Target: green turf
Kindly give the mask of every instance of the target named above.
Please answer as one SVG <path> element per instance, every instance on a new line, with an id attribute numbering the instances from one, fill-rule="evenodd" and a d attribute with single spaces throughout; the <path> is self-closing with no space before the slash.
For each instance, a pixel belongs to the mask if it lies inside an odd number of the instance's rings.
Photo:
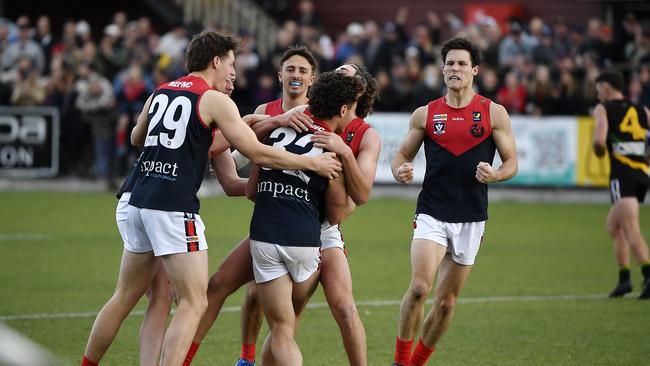
<path id="1" fill-rule="evenodd" d="M 0 316 L 47 313 L 95 313 L 113 292 L 122 246 L 114 222 L 115 197 L 107 194 L 14 193 L 0 193 L 0 269 Z M 466 302 L 458 306 L 452 327 L 442 340 L 430 364 L 459 365 L 647 365 L 650 352 L 650 303 L 630 297 L 622 299 L 585 298 L 573 300 Z M 474 270 L 461 296 L 465 300 L 501 296 L 541 296 L 606 294 L 615 283 L 616 270 L 604 224 L 609 205 L 530 204 L 500 203 L 491 205 L 487 233 Z M 414 201 L 379 198 L 360 208 L 343 226 L 354 282 L 355 297 L 359 301 L 400 300 L 409 282 L 409 248 Z M 78 365 L 94 317 L 72 317 L 59 319 L 9 320 L 7 324 L 48 348 L 71 365 Z M 202 217 L 206 223 L 212 272 L 231 247 L 246 233 L 252 205 L 241 199 L 207 198 L 202 200 Z M 308 309 L 297 338 L 307 365 L 347 364 L 337 327 L 326 308 Z M 359 306 L 368 341 L 369 365 L 389 365 L 392 359 L 398 311 L 398 305 Z M 239 353 L 239 315 L 233 311 L 221 315 L 199 352 L 194 365 L 233 365 Z M 142 317 L 134 316 L 127 319 L 116 341 L 103 361 L 103 365 L 137 365 L 137 333 Z M 642 231 L 650 239 L 650 208 L 642 207 Z M 632 276 L 637 292 L 641 279 L 638 267 L 634 265 Z M 243 296 L 240 291 L 225 306 L 238 306 Z M 318 291 L 312 302 L 323 303 L 322 293 Z"/>

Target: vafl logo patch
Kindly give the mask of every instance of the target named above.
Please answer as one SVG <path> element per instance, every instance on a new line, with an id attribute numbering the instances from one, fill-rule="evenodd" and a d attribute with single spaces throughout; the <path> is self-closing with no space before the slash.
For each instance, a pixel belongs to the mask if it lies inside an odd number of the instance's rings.
<path id="1" fill-rule="evenodd" d="M 439 136 L 445 133 L 445 123 L 443 122 L 435 122 L 434 125 L 434 134 L 438 135 Z"/>
<path id="2" fill-rule="evenodd" d="M 480 122 L 481 120 L 481 112 L 472 112 L 472 117 L 474 122 Z"/>
<path id="3" fill-rule="evenodd" d="M 346 137 L 346 141 L 349 143 L 353 140 L 355 133 L 353 132 L 348 132 Z"/>

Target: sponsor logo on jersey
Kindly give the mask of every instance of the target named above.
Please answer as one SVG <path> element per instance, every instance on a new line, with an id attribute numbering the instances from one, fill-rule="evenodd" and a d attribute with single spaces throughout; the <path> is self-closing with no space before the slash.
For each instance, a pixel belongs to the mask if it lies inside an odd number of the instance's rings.
<path id="1" fill-rule="evenodd" d="M 435 122 L 434 125 L 434 134 L 438 135 L 439 136 L 445 133 L 445 123 L 443 122 Z"/>
<path id="2" fill-rule="evenodd" d="M 452 120 L 457 121 L 464 121 L 464 117 L 453 117 Z"/>
<path id="3" fill-rule="evenodd" d="M 470 129 L 470 132 L 474 137 L 479 138 L 483 136 L 485 132 L 484 127 L 480 124 L 476 123 L 478 124 L 473 124 Z"/>
<path id="4" fill-rule="evenodd" d="M 474 122 L 480 122 L 481 120 L 481 112 L 472 112 L 472 118 Z"/>
<path id="5" fill-rule="evenodd" d="M 447 119 L 447 114 L 434 114 L 433 117 L 433 121 L 446 121 Z"/>
<path id="6" fill-rule="evenodd" d="M 350 131 L 349 133 L 348 131 L 346 138 L 346 142 L 349 144 L 353 140 L 355 133 Z"/>
<path id="7" fill-rule="evenodd" d="M 142 160 L 140 166 L 141 172 L 144 172 L 146 176 L 152 176 L 158 178 L 164 178 L 168 179 L 173 180 L 178 176 L 178 163 L 164 163 L 160 161 Z"/>
<path id="8" fill-rule="evenodd" d="M 617 154 L 628 156 L 644 156 L 646 151 L 646 147 L 644 141 L 635 141 L 631 142 L 617 142 L 612 144 L 613 152 Z"/>
<path id="9" fill-rule="evenodd" d="M 311 202 L 308 190 L 306 189 L 295 187 L 290 184 L 284 184 L 280 182 L 262 181 L 258 182 L 257 189 L 257 193 L 268 192 L 272 193 L 273 198 L 288 199 L 294 199 L 298 198 L 307 202 Z"/>

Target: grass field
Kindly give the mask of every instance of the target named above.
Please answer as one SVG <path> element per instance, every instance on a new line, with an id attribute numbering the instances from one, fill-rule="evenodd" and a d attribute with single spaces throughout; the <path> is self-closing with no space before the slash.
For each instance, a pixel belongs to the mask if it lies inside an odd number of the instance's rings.
<path id="1" fill-rule="evenodd" d="M 495 203 L 490 206 L 490 219 L 482 249 L 456 312 L 452 327 L 443 339 L 429 365 L 648 365 L 650 357 L 650 302 L 636 300 L 641 280 L 638 266 L 632 267 L 636 296 L 613 300 L 604 298 L 615 283 L 617 271 L 604 225 L 608 205 L 529 204 Z M 0 196 L 2 207 L 0 211 L 0 320 L 46 347 L 70 365 L 78 365 L 96 313 L 113 291 L 122 248 L 114 221 L 115 197 L 106 194 L 18 193 L 2 192 Z M 377 199 L 360 208 L 343 226 L 353 275 L 355 294 L 368 339 L 369 365 L 389 365 L 392 360 L 399 302 L 409 282 L 409 248 L 414 201 L 391 199 Z M 246 234 L 252 205 L 241 199 L 207 198 L 202 200 L 202 216 L 207 226 L 211 272 L 215 270 L 226 252 Z M 337 326 L 326 307 L 315 307 L 306 312 L 298 337 L 306 365 L 347 365 Z M 221 315 L 199 352 L 193 365 L 233 365 L 239 354 L 239 313 L 231 310 Z M 142 316 L 135 315 L 127 318 L 116 341 L 103 361 L 102 365 L 137 365 L 137 333 Z M 645 237 L 650 239 L 650 207 L 642 207 L 641 218 Z M 230 307 L 241 305 L 241 290 L 225 304 Z M 320 289 L 312 300 L 312 304 L 322 304 L 324 300 Z M 26 319 L 31 314 L 46 314 L 44 318 Z"/>

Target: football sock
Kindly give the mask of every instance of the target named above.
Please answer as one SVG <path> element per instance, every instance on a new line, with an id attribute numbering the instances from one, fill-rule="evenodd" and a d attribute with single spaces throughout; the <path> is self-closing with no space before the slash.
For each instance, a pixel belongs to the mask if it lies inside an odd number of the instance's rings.
<path id="1" fill-rule="evenodd" d="M 629 266 L 621 266 L 620 270 L 619 271 L 619 283 L 622 282 L 629 281 L 630 279 L 630 271 Z"/>
<path id="2" fill-rule="evenodd" d="M 80 366 L 98 366 L 98 363 L 95 363 L 91 361 L 84 355 L 82 360 Z"/>
<path id="3" fill-rule="evenodd" d="M 189 366 L 197 352 L 200 345 L 199 343 L 192 342 L 184 360 L 183 365 L 184 366 Z"/>
<path id="4" fill-rule="evenodd" d="M 396 337 L 396 351 L 394 356 L 394 360 L 396 364 L 404 365 L 404 366 L 408 365 L 409 361 L 411 357 L 411 353 L 413 344 L 413 340 L 402 340 Z"/>
<path id="5" fill-rule="evenodd" d="M 242 347 L 241 358 L 253 362 L 255 361 L 256 347 L 255 349 L 256 345 L 255 343 L 250 343 L 252 344 L 242 344 Z"/>
<path id="6" fill-rule="evenodd" d="M 431 355 L 435 350 L 435 346 L 430 348 L 424 345 L 420 339 L 417 344 L 414 352 L 410 360 L 409 366 L 424 366 Z"/>
<path id="7" fill-rule="evenodd" d="M 650 280 L 650 261 L 649 261 L 641 265 L 641 271 L 643 275 L 645 281 L 646 281 Z"/>

